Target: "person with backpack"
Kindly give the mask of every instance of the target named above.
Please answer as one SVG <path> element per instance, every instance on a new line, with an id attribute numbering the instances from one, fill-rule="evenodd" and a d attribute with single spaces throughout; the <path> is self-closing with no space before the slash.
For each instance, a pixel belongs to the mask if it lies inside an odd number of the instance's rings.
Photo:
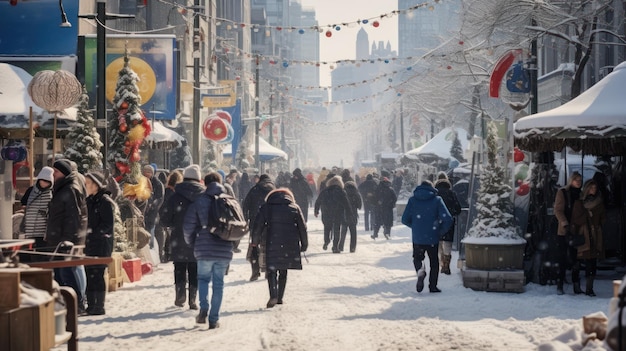
<path id="1" fill-rule="evenodd" d="M 251 188 L 243 203 L 243 209 L 244 215 L 249 224 L 249 228 L 254 228 L 256 216 L 261 205 L 265 203 L 265 199 L 268 193 L 277 188 L 267 174 L 262 174 L 259 178 L 258 182 Z M 250 246 L 251 249 L 249 250 L 246 258 L 251 262 L 252 274 L 249 280 L 252 281 L 256 281 L 260 276 L 260 267 L 258 259 L 258 250 Z"/>
<path id="2" fill-rule="evenodd" d="M 288 269 L 302 269 L 300 252 L 306 252 L 308 245 L 307 227 L 301 209 L 295 202 L 293 193 L 288 188 L 280 188 L 269 192 L 265 203 L 261 207 L 254 222 L 255 226 L 252 232 L 252 245 L 260 248 L 261 254 L 265 256 L 266 272 L 270 297 L 265 307 L 271 308 L 278 304 L 282 304 L 286 285 Z"/>
<path id="3" fill-rule="evenodd" d="M 219 314 L 223 297 L 224 279 L 229 265 L 233 257 L 233 250 L 232 241 L 225 240 L 215 234 L 211 233 L 211 229 L 219 225 L 211 215 L 213 206 L 217 206 L 215 197 L 225 192 L 221 175 L 216 172 L 211 172 L 205 176 L 204 181 L 207 187 L 204 193 L 195 200 L 190 206 L 184 217 L 184 224 L 183 228 L 185 242 L 193 248 L 194 257 L 197 261 L 198 273 L 198 285 L 200 308 L 199 313 L 196 318 L 196 323 L 205 324 L 208 316 L 209 329 L 219 328 Z M 210 305 L 208 301 L 208 287 L 212 282 L 212 292 Z"/>
<path id="4" fill-rule="evenodd" d="M 439 195 L 443 200 L 452 217 L 453 222 L 449 229 L 441 238 L 439 242 L 439 260 L 441 264 L 441 273 L 448 275 L 451 275 L 450 267 L 451 259 L 452 243 L 454 239 L 456 216 L 461 213 L 461 207 L 456 195 L 452 190 L 452 186 L 445 172 L 440 172 L 438 175 L 438 179 L 435 185 Z"/>
<path id="5" fill-rule="evenodd" d="M 205 186 L 200 182 L 201 176 L 200 166 L 193 164 L 184 169 L 183 176 L 183 181 L 175 186 L 174 193 L 169 199 L 161 214 L 161 223 L 165 226 L 171 228 L 170 245 L 170 257 L 174 264 L 174 270 L 175 290 L 176 294 L 175 301 L 175 305 L 179 307 L 183 307 L 186 301 L 186 287 L 188 282 L 189 288 L 189 309 L 198 309 L 196 302 L 196 298 L 198 289 L 197 283 L 197 264 L 192 247 L 186 243 L 183 231 L 183 225 L 186 213 L 189 207 L 197 198 L 201 194 L 205 191 Z"/>
<path id="6" fill-rule="evenodd" d="M 567 234 L 576 230 L 571 223 L 572 210 L 576 201 L 580 199 L 582 183 L 582 175 L 577 172 L 573 172 L 569 179 L 568 184 L 557 191 L 554 204 L 554 212 L 555 216 L 558 221 L 557 238 L 558 265 L 557 288 L 557 295 L 564 295 L 563 285 L 565 278 L 566 270 L 568 269 L 569 263 L 576 259 L 578 249 L 570 245 L 567 240 Z M 572 274 L 572 281 L 574 288 L 574 293 L 581 293 L 579 276 L 575 275 L 573 269 Z"/>

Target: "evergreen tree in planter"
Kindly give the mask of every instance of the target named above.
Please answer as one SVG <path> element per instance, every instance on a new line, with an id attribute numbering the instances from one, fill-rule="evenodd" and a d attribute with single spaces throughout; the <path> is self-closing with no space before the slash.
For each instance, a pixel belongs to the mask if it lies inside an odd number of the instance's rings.
<path id="1" fill-rule="evenodd" d="M 102 168 L 103 156 L 100 150 L 104 146 L 100 140 L 100 136 L 95 127 L 93 116 L 89 108 L 89 99 L 85 88 L 83 85 L 83 93 L 79 100 L 77 115 L 77 121 L 75 127 L 68 133 L 67 138 L 71 143 L 67 147 L 64 153 L 67 158 L 75 162 L 80 173 L 84 174 L 93 169 L 97 169 Z"/>
<path id="2" fill-rule="evenodd" d="M 487 155 L 488 163 L 481 173 L 481 177 L 479 193 L 476 206 L 478 213 L 467 233 L 466 238 L 495 238 L 510 239 L 515 241 L 520 240 L 519 229 L 514 223 L 513 204 L 511 200 L 512 189 L 505 176 L 505 169 L 498 164 L 497 159 L 498 148 L 496 138 L 496 128 L 493 122 L 489 122 L 486 142 L 487 146 Z"/>
<path id="3" fill-rule="evenodd" d="M 463 152 L 462 145 L 459 139 L 458 134 L 456 131 L 454 134 L 454 138 L 450 151 L 451 156 L 458 160 L 460 162 L 466 162 L 465 158 L 463 156 Z"/>

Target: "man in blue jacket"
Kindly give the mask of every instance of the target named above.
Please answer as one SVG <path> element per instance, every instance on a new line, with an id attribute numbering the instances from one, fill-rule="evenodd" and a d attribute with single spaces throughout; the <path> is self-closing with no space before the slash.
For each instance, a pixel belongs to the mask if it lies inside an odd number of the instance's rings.
<path id="1" fill-rule="evenodd" d="M 419 186 L 414 189 L 413 195 L 409 200 L 402 216 L 402 223 L 411 228 L 412 228 L 413 260 L 414 266 L 418 276 L 416 287 L 417 292 L 421 292 L 424 287 L 424 281 L 426 274 L 422 267 L 425 254 L 428 253 L 430 265 L 429 289 L 431 293 L 437 293 L 442 291 L 437 287 L 439 267 L 438 254 L 438 247 L 441 236 L 446 233 L 452 224 L 452 218 L 441 197 L 437 196 L 437 191 L 429 181 L 423 181 Z"/>
<path id="2" fill-rule="evenodd" d="M 225 192 L 221 175 L 215 171 L 205 175 L 204 181 L 206 186 L 206 191 L 193 202 L 185 214 L 183 229 L 186 243 L 193 247 L 194 255 L 197 261 L 198 275 L 198 287 L 200 310 L 195 322 L 205 324 L 208 313 L 209 329 L 219 328 L 219 313 L 222 301 L 225 275 L 233 256 L 233 243 L 222 239 L 218 236 L 210 233 L 209 229 L 212 225 L 209 215 L 214 196 Z M 208 292 L 209 283 L 212 283 L 212 293 L 209 311 Z"/>

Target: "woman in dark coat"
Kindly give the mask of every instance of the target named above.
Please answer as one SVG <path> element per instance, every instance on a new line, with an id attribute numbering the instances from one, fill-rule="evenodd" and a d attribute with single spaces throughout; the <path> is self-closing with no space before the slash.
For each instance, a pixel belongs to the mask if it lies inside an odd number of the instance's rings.
<path id="1" fill-rule="evenodd" d="M 351 216 L 351 210 L 349 201 L 345 191 L 343 182 L 340 176 L 333 176 L 326 181 L 326 187 L 320 193 L 315 203 L 314 212 L 315 217 L 318 217 L 321 209 L 322 215 L 322 221 L 324 228 L 324 242 L 323 249 L 326 250 L 330 241 L 332 235 L 333 242 L 332 253 L 340 253 L 338 246 L 339 245 L 341 225 L 345 218 Z"/>
<path id="2" fill-rule="evenodd" d="M 439 250 L 438 250 L 441 269 L 441 273 L 449 275 L 451 274 L 451 270 L 450 270 L 452 243 L 454 239 L 456 216 L 461 213 L 461 207 L 456 195 L 452 190 L 452 186 L 448 179 L 446 174 L 442 172 L 438 177 L 439 177 L 435 185 L 438 192 L 438 196 L 442 198 L 453 219 L 453 223 L 449 230 L 442 236 L 439 245 Z"/>
<path id="3" fill-rule="evenodd" d="M 159 248 L 160 261 L 163 263 L 169 262 L 170 258 L 170 229 L 163 225 L 160 220 L 161 214 L 165 209 L 169 200 L 174 194 L 176 185 L 182 182 L 183 176 L 180 171 L 174 170 L 168 177 L 165 183 L 166 187 L 164 192 L 163 203 L 159 210 L 159 221 L 155 230 L 155 234 Z"/>
<path id="4" fill-rule="evenodd" d="M 383 227 L 383 233 L 386 239 L 390 238 L 391 227 L 393 226 L 393 210 L 397 200 L 397 196 L 395 192 L 391 187 L 391 183 L 387 177 L 384 177 L 378 185 L 375 194 L 375 209 L 374 211 L 376 218 L 373 230 L 372 239 L 376 239 L 381 226 Z"/>
<path id="5" fill-rule="evenodd" d="M 300 169 L 296 168 L 290 181 L 289 188 L 292 192 L 294 196 L 296 202 L 300 208 L 303 214 L 305 221 L 308 221 L 308 216 L 309 200 L 313 197 L 313 193 L 307 181 L 304 177 Z"/>
<path id="6" fill-rule="evenodd" d="M 351 216 L 346 217 L 342 223 L 341 234 L 338 250 L 343 252 L 346 235 L 349 228 L 350 231 L 350 252 L 354 253 L 356 249 L 357 237 L 356 229 L 358 221 L 358 211 L 362 206 L 362 200 L 356 185 L 354 181 L 347 181 L 344 185 L 344 189 L 347 195 L 350 204 Z"/>
<path id="7" fill-rule="evenodd" d="M 252 233 L 252 245 L 260 247 L 261 254 L 265 255 L 266 269 L 270 298 L 267 304 L 268 309 L 277 304 L 282 304 L 285 290 L 288 269 L 302 269 L 300 252 L 305 252 L 308 246 L 307 228 L 301 210 L 295 203 L 294 197 L 290 190 L 285 188 L 281 188 L 271 191 L 266 198 L 266 202 L 261 207 L 254 222 L 255 224 Z"/>
<path id="8" fill-rule="evenodd" d="M 113 249 L 114 235 L 114 213 L 116 209 L 116 205 L 105 189 L 103 183 L 105 180 L 104 175 L 98 172 L 92 172 L 85 175 L 85 183 L 88 196 L 86 199 L 88 211 L 88 232 L 85 243 L 84 253 L 89 256 L 106 257 L 110 257 Z M 106 287 L 104 273 L 107 265 L 89 265 L 85 267 L 87 280 L 86 293 L 88 307 L 85 312 L 90 315 L 102 315 L 106 313 L 104 307 L 106 292 Z"/>

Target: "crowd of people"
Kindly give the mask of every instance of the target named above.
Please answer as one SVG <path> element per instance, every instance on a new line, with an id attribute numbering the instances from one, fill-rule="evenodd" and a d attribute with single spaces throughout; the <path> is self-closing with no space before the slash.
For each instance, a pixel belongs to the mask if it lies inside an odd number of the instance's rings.
<path id="1" fill-rule="evenodd" d="M 198 164 L 171 171 L 166 178 L 156 176 L 156 165 L 144 165 L 141 173 L 149 180 L 151 195 L 148 200 L 136 206 L 142 217 L 143 226 L 150 235 L 150 246 L 156 246 L 161 262 L 174 264 L 174 305 L 199 311 L 195 322 L 209 324 L 209 329 L 219 328 L 219 313 L 223 294 L 224 280 L 234 253 L 241 252 L 238 241 L 225 240 L 208 232 L 211 226 L 209 212 L 214 197 L 225 192 L 238 201 L 250 230 L 247 258 L 251 266 L 250 281 L 258 280 L 264 272 L 269 292 L 268 308 L 284 303 L 288 269 L 302 269 L 301 254 L 308 249 L 307 225 L 309 208 L 323 223 L 323 249 L 338 255 L 344 251 L 346 236 L 350 233 L 348 252 L 356 253 L 359 212 L 364 214 L 364 230 L 372 240 L 377 240 L 381 229 L 384 237 L 390 239 L 397 199 L 403 185 L 402 171 L 352 175 L 349 169 L 322 168 L 318 175 L 297 168 L 290 172 L 254 174 L 233 169 L 227 174 L 221 170 L 210 170 L 204 177 Z M 117 200 L 122 196 L 114 179 L 96 171 L 81 175 L 70 160 L 57 160 L 51 167 L 42 167 L 35 184 L 23 195 L 24 215 L 21 228 L 27 238 L 34 239 L 36 249 L 68 254 L 73 246 L 84 245 L 84 254 L 91 256 L 106 257 L 112 254 Z M 441 172 L 414 188 L 400 221 L 412 230 L 413 262 L 417 277 L 416 290 L 422 293 L 427 275 L 430 293 L 442 292 L 437 286 L 439 273 L 450 275 L 451 250 L 456 216 L 461 212 L 461 205 L 446 174 Z M 583 293 L 580 284 L 580 264 L 585 265 L 586 295 L 595 296 L 593 285 L 597 260 L 603 252 L 601 226 L 604 220 L 603 202 L 596 183 L 590 180 L 582 187 L 580 174 L 574 173 L 568 185 L 558 192 L 554 208 L 559 224 L 558 234 L 560 255 L 557 293 L 562 295 L 566 270 L 571 268 L 574 293 Z M 55 269 L 55 279 L 62 285 L 71 286 L 77 292 L 79 314 L 105 315 L 104 303 L 106 294 L 105 264 Z M 584 236 L 583 244 L 575 246 L 570 243 L 570 232 Z M 423 261 L 428 255 L 430 271 L 426 273 Z M 209 298 L 209 285 L 213 289 Z"/>

